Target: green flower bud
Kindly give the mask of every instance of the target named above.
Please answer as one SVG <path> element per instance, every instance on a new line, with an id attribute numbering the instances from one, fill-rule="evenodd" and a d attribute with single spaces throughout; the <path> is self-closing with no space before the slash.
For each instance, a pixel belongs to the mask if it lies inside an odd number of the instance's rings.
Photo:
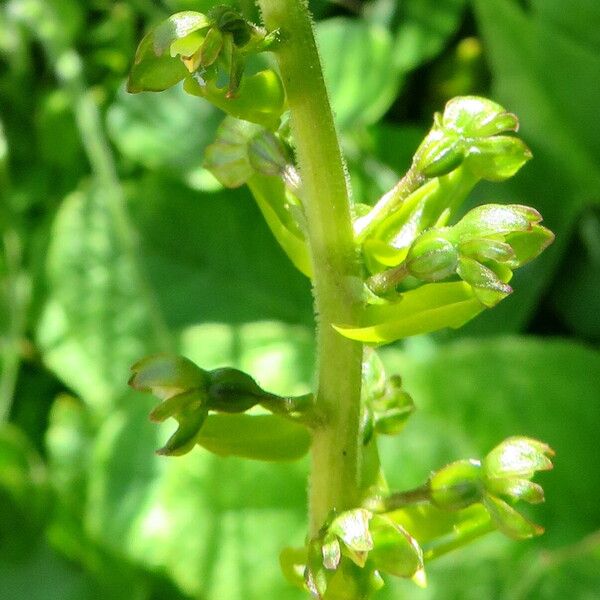
<path id="1" fill-rule="evenodd" d="M 491 451 L 482 462 L 487 477 L 491 478 L 508 477 L 517 477 L 529 479 L 538 471 L 552 470 L 552 463 L 551 459 L 554 455 L 554 451 L 546 444 L 534 439 L 523 437 L 512 437 L 505 440 Z"/>
<path id="2" fill-rule="evenodd" d="M 415 405 L 413 399 L 407 392 L 402 389 L 402 383 L 399 376 L 393 376 L 389 378 L 384 395 L 374 400 L 372 404 L 375 421 L 375 429 L 378 433 L 386 435 L 395 435 L 401 432 L 409 418 L 415 412 Z"/>
<path id="3" fill-rule="evenodd" d="M 482 500 L 484 489 L 482 477 L 483 473 L 480 461 L 472 460 L 462 460 L 450 464 L 436 472 L 432 475 L 429 481 L 430 498 L 432 503 L 439 508 L 451 510 L 459 510 Z"/>
<path id="4" fill-rule="evenodd" d="M 502 106 L 485 98 L 474 96 L 455 97 L 446 104 L 442 119 L 442 126 L 446 129 L 454 130 L 467 137 L 486 137 L 509 131 L 517 131 L 519 123 L 515 115 L 506 111 Z"/>
<path id="5" fill-rule="evenodd" d="M 486 204 L 475 208 L 470 211 L 455 225 L 450 230 L 449 237 L 456 242 L 462 242 L 474 238 L 484 238 L 531 230 L 533 226 L 542 220 L 540 213 L 533 208 L 521 205 Z"/>
<path id="6" fill-rule="evenodd" d="M 513 539 L 521 540 L 541 535 L 544 531 L 543 527 L 531 522 L 522 515 L 511 506 L 502 500 L 489 494 L 485 496 L 483 503 L 496 527 L 504 534 Z"/>
<path id="7" fill-rule="evenodd" d="M 309 418 L 313 406 L 312 395 L 284 398 L 265 391 L 248 374 L 233 368 L 221 368 L 206 372 L 184 357 L 161 354 L 144 358 L 132 367 L 133 374 L 129 382 L 134 389 L 151 392 L 163 401 L 150 412 L 150 419 L 159 423 L 173 417 L 179 424 L 178 429 L 158 453 L 168 455 L 179 455 L 187 453 L 197 442 L 218 454 L 234 454 L 261 458 L 267 460 L 288 460 L 302 455 L 308 447 L 308 436 L 300 423 Z M 227 422 L 228 432 L 223 433 L 222 428 L 225 423 L 217 419 L 207 428 L 206 437 L 201 430 L 211 410 L 223 413 L 242 413 L 260 403 L 270 411 L 298 421 L 298 423 L 278 423 L 274 415 L 259 415 L 267 420 L 255 443 L 248 439 L 247 426 L 250 422 L 232 419 Z M 276 447 L 281 440 L 276 439 L 278 431 L 288 435 L 292 441 L 289 453 Z M 234 431 L 236 439 L 229 439 L 229 434 Z M 273 445 L 273 452 L 269 450 L 268 444 Z"/>
<path id="8" fill-rule="evenodd" d="M 168 354 L 155 354 L 142 359 L 131 367 L 132 375 L 128 383 L 134 389 L 145 392 L 150 392 L 159 398 L 165 400 L 189 390 L 204 388 L 208 381 L 209 376 L 208 372 L 200 368 L 187 358 Z"/>
<path id="9" fill-rule="evenodd" d="M 480 262 L 490 261 L 505 262 L 515 260 L 515 253 L 510 244 L 498 240 L 487 238 L 473 238 L 461 243 L 459 246 L 460 255 L 475 259 Z"/>
<path id="10" fill-rule="evenodd" d="M 531 504 L 536 504 L 544 501 L 544 492 L 541 486 L 527 479 L 517 478 L 486 478 L 486 488 L 491 494 L 509 498 L 514 501 L 522 500 Z"/>
<path id="11" fill-rule="evenodd" d="M 365 509 L 360 508 L 343 512 L 334 518 L 328 529 L 329 532 L 336 535 L 344 545 L 343 549 L 343 553 L 349 557 L 354 563 L 360 567 L 364 567 L 369 552 L 373 547 L 373 540 L 369 528 L 369 522 L 373 515 L 371 512 Z"/>
<path id="12" fill-rule="evenodd" d="M 507 284 L 502 281 L 492 269 L 485 266 L 473 259 L 465 257 L 461 257 L 458 262 L 457 273 L 461 278 L 472 286 L 477 297 L 483 304 L 489 307 L 494 306 L 512 292 L 512 288 Z"/>
<path id="13" fill-rule="evenodd" d="M 274 134 L 268 131 L 262 131 L 255 135 L 250 141 L 248 145 L 248 154 L 250 165 L 258 172 L 264 175 L 271 176 L 277 176 L 284 172 L 291 161 L 287 149 L 281 140 Z"/>
<path id="14" fill-rule="evenodd" d="M 442 130 L 434 128 L 425 139 L 417 151 L 415 157 L 415 169 L 424 176 L 429 178 L 442 176 L 452 171 L 464 161 L 465 154 L 462 142 L 460 138 L 454 134 L 449 134 Z"/>
<path id="15" fill-rule="evenodd" d="M 555 237 L 551 230 L 537 224 L 533 224 L 530 230 L 522 232 L 516 232 L 506 235 L 505 240 L 512 247 L 515 256 L 511 266 L 515 267 L 519 267 L 534 259 L 546 248 L 554 241 Z"/>
<path id="16" fill-rule="evenodd" d="M 441 236 L 439 230 L 431 230 L 418 237 L 409 250 L 406 260 L 406 265 L 409 273 L 422 281 L 433 282 L 444 279 L 456 272 L 458 261 L 458 253 L 454 244 Z"/>
<path id="17" fill-rule="evenodd" d="M 229 413 L 236 413 L 243 412 L 265 400 L 271 400 L 275 396 L 262 390 L 251 376 L 237 369 L 231 368 L 221 368 L 210 372 L 207 388 L 208 405 L 211 410 Z"/>
<path id="18" fill-rule="evenodd" d="M 491 181 L 503 181 L 515 175 L 532 157 L 531 151 L 523 141 L 516 137 L 502 136 L 493 136 L 495 137 L 474 140 L 471 144 L 465 144 L 465 162 L 471 172 L 479 178 Z"/>
<path id="19" fill-rule="evenodd" d="M 382 571 L 398 577 L 408 578 L 412 577 L 424 567 L 422 550 L 416 540 L 400 525 L 383 515 L 373 515 L 369 527 L 373 542 L 373 548 L 369 554 L 369 559 L 373 561 L 375 567 Z"/>

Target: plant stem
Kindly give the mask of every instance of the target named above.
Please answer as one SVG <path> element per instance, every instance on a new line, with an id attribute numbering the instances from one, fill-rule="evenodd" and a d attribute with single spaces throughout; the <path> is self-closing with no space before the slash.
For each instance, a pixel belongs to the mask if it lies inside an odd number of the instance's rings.
<path id="1" fill-rule="evenodd" d="M 355 221 L 354 227 L 357 240 L 362 241 L 380 224 L 388 217 L 401 207 L 405 199 L 423 184 L 425 178 L 416 171 L 413 166 L 405 175 L 390 191 L 386 193 L 368 213 Z"/>
<path id="2" fill-rule="evenodd" d="M 268 30 L 280 29 L 283 41 L 277 50 L 277 57 L 289 104 L 297 157 L 303 185 L 303 201 L 307 222 L 309 244 L 312 258 L 315 310 L 317 316 L 318 378 L 316 409 L 323 417 L 323 425 L 315 430 L 311 452 L 312 459 L 309 494 L 310 535 L 315 536 L 332 509 L 341 511 L 357 506 L 359 498 L 360 450 L 359 433 L 362 345 L 344 338 L 332 328 L 332 323 L 355 323 L 360 306 L 360 295 L 354 291 L 358 286 L 360 271 L 353 238 L 347 185 L 342 158 L 309 14 L 305 0 L 258 0 Z"/>

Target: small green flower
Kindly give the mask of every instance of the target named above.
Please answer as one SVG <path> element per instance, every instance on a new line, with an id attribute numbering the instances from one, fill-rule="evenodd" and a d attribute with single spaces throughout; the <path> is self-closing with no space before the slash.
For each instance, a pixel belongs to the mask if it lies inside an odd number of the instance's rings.
<path id="1" fill-rule="evenodd" d="M 536 472 L 552 469 L 551 457 L 555 455 L 553 450 L 545 443 L 527 437 L 511 437 L 501 443 L 488 454 L 483 461 L 471 460 L 462 460 L 449 464 L 433 474 L 428 481 L 429 500 L 437 507 L 448 510 L 460 510 L 476 503 L 483 503 L 492 521 L 501 532 L 514 539 L 525 539 L 543 533 L 543 528 L 527 519 L 511 505 L 521 500 L 533 504 L 543 502 L 544 496 L 542 487 L 531 481 Z"/>

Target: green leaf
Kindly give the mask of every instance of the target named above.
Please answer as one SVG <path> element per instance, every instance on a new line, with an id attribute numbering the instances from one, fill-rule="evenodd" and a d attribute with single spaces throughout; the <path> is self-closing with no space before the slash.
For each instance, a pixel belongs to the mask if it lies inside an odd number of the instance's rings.
<path id="1" fill-rule="evenodd" d="M 285 600 L 296 600 L 302 594 L 289 586 L 278 571 L 277 556 L 282 547 L 289 544 L 302 545 L 305 534 L 305 463 L 265 463 L 218 457 L 199 447 L 177 460 L 154 456 L 153 452 L 173 429 L 168 422 L 159 430 L 146 419 L 150 405 L 139 395 L 127 401 L 104 422 L 93 448 L 86 518 L 87 529 L 107 547 L 144 566 L 165 571 L 186 593 L 199 597 L 252 600 L 275 595 Z M 307 329 L 271 322 L 241 324 L 209 323 L 192 327 L 184 332 L 179 351 L 208 369 L 230 364 L 256 374 L 260 385 L 283 395 L 296 395 L 307 391 L 313 368 L 312 335 Z M 209 415 L 197 441 L 204 443 L 214 452 L 237 453 L 255 458 L 293 459 L 305 452 L 309 441 L 305 429 L 281 418 L 268 415 Z M 246 443 L 252 437 L 252 449 Z"/>
<path id="2" fill-rule="evenodd" d="M 600 9 L 596 2 L 579 3 L 571 10 L 565 11 L 562 4 L 552 0 L 547 8 L 543 2 L 535 2 L 535 9 L 526 11 L 514 0 L 482 0 L 474 3 L 482 37 L 493 74 L 494 97 L 519 115 L 522 135 L 532 149 L 535 159 L 510 186 L 508 193 L 513 201 L 530 202 L 535 198 L 535 204 L 562 244 L 529 267 L 526 274 L 516 274 L 515 289 L 523 288 L 500 307 L 469 327 L 464 333 L 505 331 L 508 322 L 514 332 L 522 329 L 531 317 L 543 293 L 547 293 L 550 280 L 555 272 L 570 232 L 582 208 L 600 199 L 600 127 L 593 108 L 600 105 L 600 89 L 593 83 L 600 68 L 600 57 L 595 50 Z M 573 23 L 578 23 L 580 30 L 574 35 Z M 521 282 L 526 279 L 532 283 L 525 288 Z"/>
<path id="3" fill-rule="evenodd" d="M 421 485 L 435 466 L 467 456 L 481 456 L 505 437 L 517 434 L 544 440 L 556 450 L 558 457 L 553 471 L 539 475 L 539 480 L 545 490 L 546 501 L 530 512 L 547 530 L 542 537 L 523 544 L 502 540 L 499 534 L 490 535 L 446 559 L 427 564 L 429 593 L 454 599 L 510 596 L 522 583 L 524 597 L 532 595 L 551 600 L 555 589 L 587 592 L 599 584 L 597 572 L 573 572 L 573 560 L 557 561 L 546 567 L 546 553 L 566 556 L 576 548 L 587 547 L 587 536 L 592 536 L 600 519 L 600 511 L 596 499 L 600 493 L 599 481 L 594 475 L 600 467 L 595 441 L 600 422 L 598 399 L 600 395 L 600 354 L 594 349 L 563 340 L 506 336 L 494 339 L 457 341 L 441 347 L 416 338 L 407 352 L 400 353 L 392 348 L 380 351 L 388 370 L 402 372 L 405 388 L 411 391 L 419 408 L 402 435 L 396 438 L 381 438 L 382 462 L 391 489 L 410 489 Z M 434 517 L 420 519 L 418 512 L 399 522 L 414 535 L 427 523 L 435 523 Z M 383 598 L 402 597 L 403 590 L 391 580 L 382 593 Z M 416 535 L 428 557 L 429 540 L 443 533 L 443 528 L 423 539 Z M 470 573 L 469 583 L 461 580 L 465 573 Z M 484 508 L 477 504 L 467 510 Z M 441 516 L 456 514 L 441 511 Z M 478 592 L 469 592 L 475 584 Z"/>
<path id="4" fill-rule="evenodd" d="M 178 86 L 158 94 L 130 95 L 120 88 L 115 100 L 108 110 L 107 121 L 109 135 L 123 157 L 150 170 L 162 169 L 181 177 L 190 183 L 201 168 L 203 152 L 214 139 L 222 115 L 216 108 L 205 102 L 200 102 L 186 94 Z"/>
<path id="5" fill-rule="evenodd" d="M 380 352 L 388 369 L 397 369 L 402 372 L 405 386 L 415 398 L 419 408 L 402 437 L 381 439 L 384 446 L 382 461 L 392 489 L 416 487 L 426 479 L 430 468 L 464 456 L 479 456 L 505 438 L 516 434 L 542 440 L 551 445 L 558 457 L 554 470 L 540 478 L 545 490 L 546 502 L 536 509 L 536 517 L 546 528 L 546 543 L 571 542 L 590 531 L 600 514 L 595 498 L 600 491 L 597 480 L 589 475 L 599 469 L 594 443 L 596 428 L 600 426 L 597 400 L 600 395 L 600 354 L 595 350 L 568 341 L 507 336 L 499 339 L 467 340 L 400 356 L 390 350 Z M 415 472 L 402 474 L 394 468 L 396 456 L 404 452 L 410 452 L 405 461 L 418 460 L 421 465 Z M 421 453 L 426 450 L 417 440 L 434 430 L 440 433 L 437 443 L 427 450 L 430 459 L 425 460 Z"/>
<path id="6" fill-rule="evenodd" d="M 426 284 L 416 289 L 403 293 L 400 300 L 393 303 L 377 305 L 368 305 L 364 311 L 361 327 L 351 327 L 338 324 L 333 327 L 346 337 L 367 343 L 386 343 L 400 338 L 438 330 L 447 327 L 459 327 L 482 311 L 484 307 L 476 297 L 471 286 L 463 282 Z"/>
<path id="7" fill-rule="evenodd" d="M 186 78 L 184 84 L 184 90 L 191 95 L 206 99 L 225 112 L 237 118 L 262 125 L 268 129 L 275 130 L 279 126 L 280 118 L 285 108 L 285 92 L 279 75 L 270 68 L 253 75 L 244 77 L 241 81 L 239 88 L 234 96 L 229 96 L 226 88 L 220 88 L 212 81 L 200 83 L 191 75 Z"/>
<path id="8" fill-rule="evenodd" d="M 340 17 L 323 21 L 317 23 L 317 38 L 324 69 L 324 75 L 328 88 L 337 125 L 342 130 L 377 121 L 390 106 L 396 95 L 399 85 L 399 78 L 393 66 L 391 37 L 386 29 L 357 19 Z"/>
<path id="9" fill-rule="evenodd" d="M 199 194 L 171 179 L 150 176 L 136 181 L 131 185 L 129 194 L 132 217 L 139 229 L 141 261 L 159 301 L 160 307 L 169 326 L 176 329 L 201 321 L 237 324 L 268 319 L 306 325 L 312 321 L 310 286 L 306 279 L 295 270 L 275 242 L 248 190 L 221 192 L 217 194 Z M 204 367 L 211 367 L 207 361 L 194 360 Z M 143 350 L 130 364 L 144 355 Z M 247 372 L 257 372 L 249 367 Z"/>
<path id="10" fill-rule="evenodd" d="M 184 79 L 188 73 L 184 65 L 178 57 L 172 57 L 167 54 L 157 55 L 155 47 L 154 33 L 150 32 L 141 41 L 136 53 L 127 84 L 127 91 L 131 93 L 138 93 L 146 91 L 152 91 L 156 92 L 168 89 Z"/>
<path id="11" fill-rule="evenodd" d="M 398 25 L 395 36 L 394 52 L 395 68 L 405 73 L 415 68 L 426 61 L 432 58 L 441 50 L 448 39 L 459 28 L 465 5 L 465 0 L 409 0 L 399 4 L 392 2 L 397 8 L 396 21 Z"/>
<path id="12" fill-rule="evenodd" d="M 297 460 L 306 454 L 310 445 L 310 436 L 305 427 L 286 420 L 280 416 L 259 414 L 255 415 L 234 415 L 214 414 L 209 416 L 195 439 L 195 443 L 220 456 L 238 456 L 255 460 L 270 461 L 284 461 Z"/>
<path id="13" fill-rule="evenodd" d="M 135 260 L 130 251 L 124 230 L 114 221 L 114 204 L 122 201 L 119 190 L 97 186 L 86 186 L 64 200 L 53 225 L 46 263 L 48 294 L 37 332 L 37 340 L 44 354 L 44 363 L 93 407 L 101 412 L 108 411 L 124 393 L 123 383 L 127 380 L 128 367 L 142 356 L 160 347 L 156 317 Z"/>

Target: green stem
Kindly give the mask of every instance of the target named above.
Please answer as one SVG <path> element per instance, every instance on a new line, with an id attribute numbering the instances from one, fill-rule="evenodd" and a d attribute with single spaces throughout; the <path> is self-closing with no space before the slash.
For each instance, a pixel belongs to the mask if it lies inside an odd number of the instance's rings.
<path id="1" fill-rule="evenodd" d="M 332 328 L 332 323 L 355 323 L 360 309 L 360 295 L 354 291 L 358 286 L 360 271 L 353 238 L 347 185 L 342 158 L 309 14 L 305 0 L 258 0 L 268 30 L 281 29 L 283 40 L 277 51 L 277 59 L 287 94 L 298 162 L 303 186 L 303 202 L 307 220 L 308 238 L 312 258 L 315 309 L 318 319 L 317 337 L 318 351 L 318 384 L 316 396 L 316 408 L 323 417 L 323 425 L 314 431 L 311 453 L 312 460 L 309 493 L 310 535 L 315 536 L 331 510 L 344 510 L 356 506 L 359 500 L 360 464 L 361 457 L 359 435 L 362 345 L 344 338 Z"/>
<path id="2" fill-rule="evenodd" d="M 403 201 L 424 183 L 425 179 L 413 166 L 404 177 L 388 192 L 384 194 L 370 212 L 355 221 L 354 228 L 357 241 L 364 241 L 373 230 L 387 218 L 402 206 Z"/>

